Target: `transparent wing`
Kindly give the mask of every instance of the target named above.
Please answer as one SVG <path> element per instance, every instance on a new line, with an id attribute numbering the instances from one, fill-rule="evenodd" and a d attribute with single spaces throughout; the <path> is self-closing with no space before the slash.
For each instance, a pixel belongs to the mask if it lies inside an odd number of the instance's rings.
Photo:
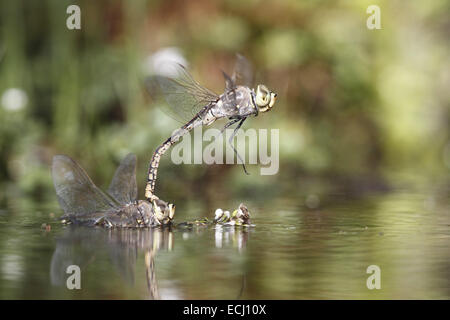
<path id="1" fill-rule="evenodd" d="M 92 181 L 83 169 L 73 160 L 69 157 L 64 155 L 57 155 L 53 158 L 52 169 L 52 175 L 55 188 L 59 203 L 66 214 L 83 215 L 93 213 L 117 211 L 119 207 L 118 203 L 99 189 Z"/>
<path id="2" fill-rule="evenodd" d="M 222 71 L 225 82 L 225 87 L 226 91 L 227 91 L 235 89 L 236 86 L 234 74 L 233 77 L 231 77 L 226 73 L 223 71 Z"/>
<path id="3" fill-rule="evenodd" d="M 117 169 L 112 180 L 110 185 L 108 189 L 108 193 L 121 204 L 126 204 L 135 202 L 137 198 L 136 168 L 136 155 L 130 153 L 123 159 L 120 165 Z"/>
<path id="4" fill-rule="evenodd" d="M 236 89 L 238 85 L 245 86 L 251 88 L 253 80 L 253 73 L 251 63 L 243 56 L 237 53 L 236 57 L 237 57 L 235 66 L 231 78 L 226 72 L 222 71 L 224 77 L 225 83 L 225 88 L 226 98 L 229 102 L 230 105 L 234 107 L 237 103 L 236 98 Z"/>
<path id="5" fill-rule="evenodd" d="M 251 64 L 245 57 L 240 54 L 236 54 L 236 62 L 234 70 L 232 77 L 233 82 L 237 84 L 246 86 L 250 88 L 252 88 L 253 84 L 253 68 Z"/>
<path id="6" fill-rule="evenodd" d="M 170 116 L 178 121 L 185 123 L 189 121 L 204 107 L 211 103 L 215 102 L 219 98 L 217 94 L 202 86 L 192 78 L 184 66 L 173 62 L 164 70 L 171 70 L 165 73 L 169 75 L 153 75 L 146 79 L 146 86 L 151 96 L 155 99 L 163 99 L 168 103 L 163 106 L 164 111 Z"/>

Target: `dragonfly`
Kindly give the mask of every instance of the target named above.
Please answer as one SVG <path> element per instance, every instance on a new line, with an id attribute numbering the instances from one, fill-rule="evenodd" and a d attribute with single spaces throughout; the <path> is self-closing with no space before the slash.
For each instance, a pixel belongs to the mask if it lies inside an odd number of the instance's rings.
<path id="1" fill-rule="evenodd" d="M 198 126 L 209 125 L 220 119 L 228 119 L 221 132 L 233 125 L 237 124 L 229 140 L 234 152 L 243 165 L 245 173 L 248 174 L 244 162 L 232 144 L 233 138 L 248 117 L 253 116 L 270 111 L 273 107 L 277 97 L 277 93 L 270 91 L 264 84 L 259 84 L 256 89 L 252 89 L 253 72 L 250 62 L 243 56 L 238 54 L 234 71 L 231 77 L 223 71 L 225 82 L 225 91 L 219 95 L 201 85 L 194 79 L 183 65 L 171 62 L 170 69 L 174 76 L 154 75 L 147 78 L 146 85 L 150 95 L 157 99 L 163 98 L 169 108 L 165 108 L 166 112 L 174 118 L 185 124 L 177 130 L 155 150 L 149 165 L 147 182 L 145 192 L 146 199 L 150 200 L 159 199 L 155 194 L 155 187 L 160 160 L 164 153 L 183 136 Z"/>
<path id="2" fill-rule="evenodd" d="M 104 192 L 94 184 L 83 168 L 76 161 L 65 155 L 55 155 L 52 162 L 52 176 L 54 185 L 59 203 L 65 214 L 61 217 L 63 222 L 93 226 L 95 225 L 109 227 L 151 227 L 171 224 L 175 211 L 175 206 L 157 198 L 152 201 L 144 200 L 137 200 L 136 165 L 136 155 L 128 154 L 122 161 L 116 171 L 107 191 Z"/>

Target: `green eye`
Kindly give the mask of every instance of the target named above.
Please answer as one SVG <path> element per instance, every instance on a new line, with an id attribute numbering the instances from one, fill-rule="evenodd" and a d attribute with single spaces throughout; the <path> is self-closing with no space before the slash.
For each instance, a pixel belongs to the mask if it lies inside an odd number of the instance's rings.
<path id="1" fill-rule="evenodd" d="M 256 92 L 255 102 L 259 109 L 263 112 L 268 110 L 269 108 L 268 106 L 271 102 L 271 93 L 266 86 L 262 85 L 258 85 Z"/>

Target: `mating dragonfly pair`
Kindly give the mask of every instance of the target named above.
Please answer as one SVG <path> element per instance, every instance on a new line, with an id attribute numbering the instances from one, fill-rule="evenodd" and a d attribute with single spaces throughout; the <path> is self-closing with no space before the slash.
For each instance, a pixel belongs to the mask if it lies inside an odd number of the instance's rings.
<path id="1" fill-rule="evenodd" d="M 182 65 L 173 62 L 170 66 L 174 72 L 172 76 L 155 75 L 148 78 L 146 83 L 151 96 L 165 98 L 168 114 L 185 123 L 155 150 L 149 165 L 145 196 L 146 200 L 137 200 L 136 167 L 136 156 L 128 155 L 117 169 L 107 193 L 102 192 L 75 161 L 66 156 L 60 155 L 54 157 L 52 168 L 53 179 L 59 202 L 66 214 L 62 218 L 71 222 L 114 227 L 144 227 L 170 224 L 174 216 L 175 206 L 160 199 L 154 193 L 160 159 L 167 150 L 188 132 L 201 125 L 210 125 L 220 119 L 229 119 L 222 131 L 237 123 L 235 130 L 229 140 L 231 145 L 235 135 L 246 119 L 271 110 L 276 100 L 277 94 L 270 91 L 265 85 L 258 85 L 256 90 L 250 88 L 252 80 L 252 71 L 250 63 L 243 56 L 238 55 L 234 73 L 230 76 L 223 72 L 226 84 L 224 94 L 218 95 L 197 83 Z M 242 160 L 234 147 L 232 147 L 238 158 Z"/>

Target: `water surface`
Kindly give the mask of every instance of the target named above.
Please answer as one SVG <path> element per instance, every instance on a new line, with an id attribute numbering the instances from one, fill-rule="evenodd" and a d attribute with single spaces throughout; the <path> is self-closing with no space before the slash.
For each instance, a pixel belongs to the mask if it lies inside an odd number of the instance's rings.
<path id="1" fill-rule="evenodd" d="M 188 230 L 110 230 L 99 228 L 65 227 L 56 220 L 62 211 L 55 205 L 38 205 L 18 199 L 11 201 L 0 213 L 0 298 L 7 299 L 262 299 L 450 299 L 450 217 L 447 191 L 418 191 L 392 190 L 384 193 L 370 194 L 356 198 L 340 193 L 326 196 L 309 195 L 272 199 L 266 202 L 247 202 L 256 228 L 245 229 L 205 227 Z M 81 272 L 81 290 L 69 290 L 66 286 L 67 275 L 66 270 L 68 265 L 79 265 Z M 365 284 L 369 275 L 366 271 L 371 264 L 381 268 L 381 290 L 369 290 Z M 177 221 L 200 216 L 213 216 L 213 212 L 199 213 L 177 206 Z M 42 224 L 51 225 L 45 229 Z"/>

